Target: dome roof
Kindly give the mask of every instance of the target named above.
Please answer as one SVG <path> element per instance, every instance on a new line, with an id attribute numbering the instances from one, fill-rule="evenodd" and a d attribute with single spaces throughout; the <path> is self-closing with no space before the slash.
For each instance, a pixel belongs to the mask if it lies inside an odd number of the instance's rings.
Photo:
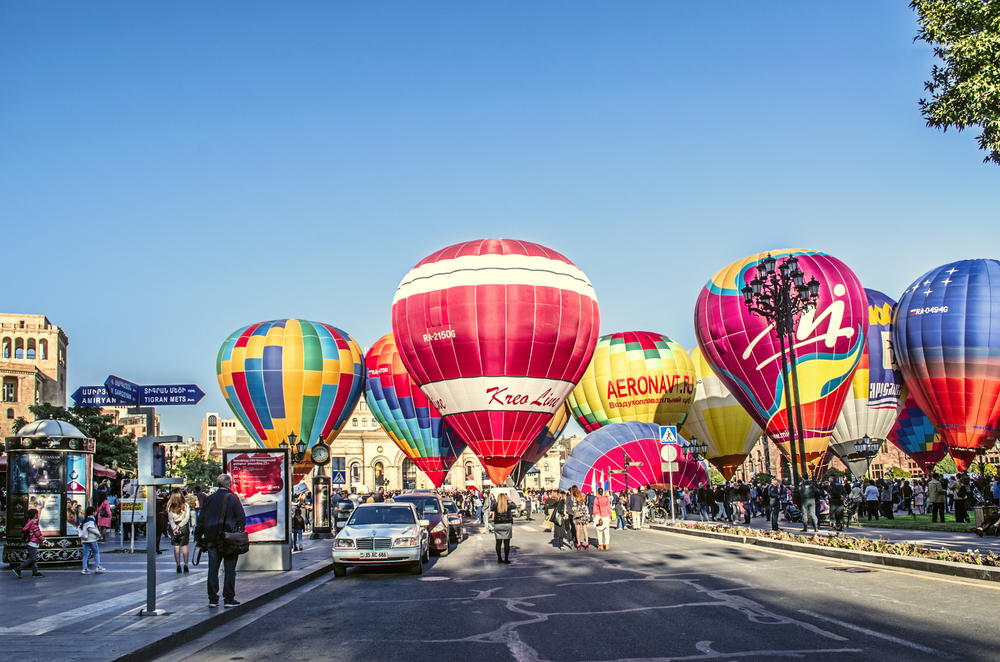
<path id="1" fill-rule="evenodd" d="M 55 437 L 87 439 L 85 435 L 73 425 L 67 422 L 53 419 L 43 419 L 32 422 L 26 425 L 17 433 L 16 437 Z"/>

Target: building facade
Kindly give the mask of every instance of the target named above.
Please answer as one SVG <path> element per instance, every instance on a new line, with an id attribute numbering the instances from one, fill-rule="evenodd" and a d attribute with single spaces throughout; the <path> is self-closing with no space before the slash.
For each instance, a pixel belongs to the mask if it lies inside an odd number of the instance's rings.
<path id="1" fill-rule="evenodd" d="M 206 458 L 212 457 L 221 463 L 223 448 L 252 448 L 257 446 L 256 442 L 236 418 L 223 418 L 217 413 L 213 412 L 206 414 L 202 421 L 200 443 L 201 448 Z"/>
<path id="2" fill-rule="evenodd" d="M 0 377 L 2 384 L 0 399 L 3 425 L 2 436 L 12 435 L 12 423 L 18 416 L 32 421 L 28 406 L 45 403 L 57 406 L 67 406 L 67 354 L 68 338 L 60 327 L 52 325 L 44 315 L 24 315 L 0 314 Z"/>

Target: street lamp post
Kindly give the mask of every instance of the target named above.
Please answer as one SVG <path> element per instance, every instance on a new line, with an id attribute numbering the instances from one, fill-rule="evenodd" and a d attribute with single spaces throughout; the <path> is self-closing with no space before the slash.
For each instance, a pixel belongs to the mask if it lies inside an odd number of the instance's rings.
<path id="1" fill-rule="evenodd" d="M 882 440 L 873 439 L 866 433 L 862 439 L 855 441 L 854 446 L 856 454 L 865 460 L 866 464 L 866 476 L 870 469 L 871 462 L 880 451 L 882 446 Z"/>
<path id="2" fill-rule="evenodd" d="M 779 265 L 776 258 L 769 254 L 757 264 L 757 275 L 741 290 L 747 310 L 752 314 L 761 316 L 774 327 L 779 339 L 782 374 L 789 431 L 789 442 L 792 458 L 793 485 L 797 490 L 800 470 L 803 477 L 807 475 L 801 407 L 798 384 L 794 346 L 796 319 L 800 314 L 814 308 L 818 295 L 820 284 L 814 277 L 806 284 L 796 256 L 785 258 Z M 796 459 L 796 435 L 798 443 L 798 459 Z"/>
<path id="3" fill-rule="evenodd" d="M 696 436 L 692 436 L 689 441 L 685 449 L 692 457 L 694 461 L 699 462 L 703 460 L 708 451 L 707 444 L 698 443 L 698 440 Z M 711 485 L 711 478 L 708 476 L 708 484 Z"/>

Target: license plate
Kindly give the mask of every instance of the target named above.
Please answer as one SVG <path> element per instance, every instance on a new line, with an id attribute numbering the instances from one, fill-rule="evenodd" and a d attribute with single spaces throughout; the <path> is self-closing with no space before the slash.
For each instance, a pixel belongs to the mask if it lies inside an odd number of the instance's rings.
<path id="1" fill-rule="evenodd" d="M 371 552 L 359 552 L 359 558 L 364 559 L 380 559 L 388 558 L 388 551 L 373 551 Z"/>

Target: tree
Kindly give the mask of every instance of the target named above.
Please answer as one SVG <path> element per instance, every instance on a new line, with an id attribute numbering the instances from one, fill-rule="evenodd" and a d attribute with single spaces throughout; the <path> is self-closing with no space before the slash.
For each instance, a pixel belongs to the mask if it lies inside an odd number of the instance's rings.
<path id="1" fill-rule="evenodd" d="M 954 474 L 958 472 L 957 466 L 949 454 L 934 467 L 933 472 L 940 474 Z"/>
<path id="2" fill-rule="evenodd" d="M 71 409 L 48 404 L 30 405 L 29 410 L 35 420 L 50 419 L 66 421 L 77 428 L 88 437 L 96 440 L 94 461 L 107 467 L 111 467 L 113 462 L 117 462 L 118 467 L 128 471 L 134 471 L 137 461 L 137 448 L 133 433 L 125 434 L 122 426 L 114 423 L 115 418 L 114 414 L 103 414 L 100 408 L 75 406 Z M 12 424 L 14 434 L 30 422 L 19 416 Z"/>
<path id="3" fill-rule="evenodd" d="M 889 475 L 893 478 L 909 478 L 913 475 L 911 473 L 906 471 L 899 467 L 892 467 Z"/>
<path id="4" fill-rule="evenodd" d="M 920 98 L 919 105 L 928 126 L 942 129 L 955 128 L 960 131 L 973 126 L 982 127 L 983 131 L 978 140 L 980 148 L 989 154 L 983 161 L 1000 164 L 1000 2 L 984 0 L 911 0 L 910 7 L 916 10 L 920 27 L 915 41 L 924 41 L 932 46 L 934 54 L 943 61 L 943 66 L 933 65 L 930 81 L 925 82 L 925 88 L 931 95 L 930 100 Z"/>
<path id="5" fill-rule="evenodd" d="M 723 485 L 726 481 L 722 474 L 713 467 L 709 465 L 709 474 L 712 486 Z"/>
<path id="6" fill-rule="evenodd" d="M 847 478 L 847 473 L 835 467 L 830 467 L 825 470 L 824 477 L 825 479 L 838 478 Z"/>
<path id="7" fill-rule="evenodd" d="M 222 472 L 222 465 L 212 457 L 206 458 L 201 448 L 185 451 L 175 461 L 173 474 L 184 478 L 189 483 L 201 484 L 205 486 L 215 485 L 217 478 Z"/>

